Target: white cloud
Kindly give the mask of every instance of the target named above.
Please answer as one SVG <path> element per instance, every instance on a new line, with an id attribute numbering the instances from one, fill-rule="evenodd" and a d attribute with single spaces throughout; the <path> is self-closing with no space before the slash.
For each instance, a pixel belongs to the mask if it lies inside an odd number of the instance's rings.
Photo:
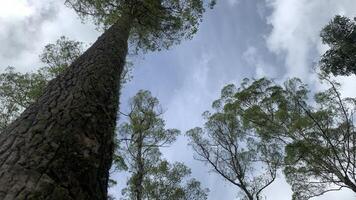
<path id="1" fill-rule="evenodd" d="M 314 56 L 321 54 L 326 48 L 321 42 L 319 35 L 320 31 L 335 14 L 341 14 L 350 15 L 354 14 L 356 10 L 355 5 L 355 1 L 349 0 L 328 1 L 324 0 L 316 0 L 312 1 L 306 0 L 266 0 L 267 4 L 274 10 L 268 19 L 268 23 L 272 26 L 272 31 L 267 37 L 267 45 L 270 50 L 280 56 L 285 56 L 285 63 L 287 70 L 286 76 L 296 76 L 301 77 L 306 81 L 311 83 L 316 79 L 315 75 L 311 69 L 312 63 L 319 59 Z"/>
<path id="2" fill-rule="evenodd" d="M 356 76 L 354 75 L 347 77 L 338 77 L 337 80 L 340 84 L 341 82 L 341 92 L 344 98 L 345 97 L 351 97 L 355 98 L 356 96 L 355 84 L 356 82 Z"/>
<path id="3" fill-rule="evenodd" d="M 59 2 L 52 0 L 2 0 L 0 8 L 0 71 L 2 71 L 8 66 L 13 66 L 18 70 L 23 72 L 33 70 L 41 65 L 39 61 L 39 55 L 46 44 L 52 43 L 62 35 L 68 36 L 70 38 L 87 43 L 92 42 L 96 38 L 98 34 L 92 25 L 83 25 L 74 12 L 70 9 L 64 6 L 63 2 Z"/>
<path id="4" fill-rule="evenodd" d="M 0 11 L 0 20 L 12 20 L 19 19 L 30 16 L 32 13 L 33 15 L 33 8 L 30 6 L 28 1 L 24 0 L 6 0 L 1 2 Z"/>
<path id="5" fill-rule="evenodd" d="M 57 7 L 53 1 L 48 1 L 20 0 L 14 1 L 10 0 L 6 0 L 2 2 L 0 14 L 0 41 L 1 45 L 0 50 L 0 64 L 2 68 L 9 65 L 22 68 L 23 72 L 26 66 L 17 66 L 27 63 L 35 64 L 34 60 L 38 60 L 38 54 L 36 54 L 39 48 L 41 48 L 38 44 L 43 38 L 41 28 L 45 23 L 54 19 L 57 13 Z"/>
<path id="6" fill-rule="evenodd" d="M 274 78 L 276 75 L 277 74 L 275 70 L 276 68 L 272 66 L 270 64 L 263 60 L 261 52 L 259 52 L 257 48 L 253 46 L 249 46 L 242 55 L 242 57 L 250 66 L 255 67 L 255 78 L 269 77 Z"/>

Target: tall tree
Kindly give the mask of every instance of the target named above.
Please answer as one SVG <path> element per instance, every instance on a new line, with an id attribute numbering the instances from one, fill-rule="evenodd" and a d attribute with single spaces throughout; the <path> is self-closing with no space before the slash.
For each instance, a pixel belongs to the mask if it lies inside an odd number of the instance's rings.
<path id="1" fill-rule="evenodd" d="M 347 75 L 356 74 L 356 28 L 355 19 L 352 20 L 348 18 L 343 16 L 337 15 L 331 20 L 329 24 L 324 27 L 321 32 L 321 36 L 323 43 L 329 45 L 330 49 L 325 52 L 320 61 L 320 67 L 323 72 L 330 73 L 336 76 L 339 75 Z"/>
<path id="2" fill-rule="evenodd" d="M 231 105 L 238 108 L 239 111 L 246 127 L 251 128 L 265 138 L 274 138 L 277 143 L 281 146 L 285 146 L 284 171 L 288 182 L 291 184 L 293 192 L 293 199 L 304 200 L 321 195 L 329 191 L 339 190 L 342 188 L 349 188 L 356 193 L 356 151 L 356 143 L 354 121 L 354 114 L 356 106 L 356 99 L 352 98 L 342 98 L 339 91 L 339 85 L 331 80 L 327 77 L 321 76 L 322 80 L 329 84 L 330 88 L 328 90 L 315 94 L 313 103 L 309 100 L 308 87 L 302 83 L 299 79 L 292 79 L 288 81 L 282 86 L 274 83 L 270 80 L 266 79 L 260 79 L 253 82 L 244 82 L 242 89 L 234 95 L 234 99 Z"/>
<path id="3" fill-rule="evenodd" d="M 71 64 L 67 69 L 48 84 L 41 96 L 22 113 L 20 117 L 6 128 L 0 138 L 0 199 L 107 199 L 108 174 L 111 165 L 114 148 L 113 140 L 117 113 L 120 79 L 125 63 L 129 38 L 138 49 L 147 50 L 158 50 L 180 42 L 184 38 L 189 38 L 197 31 L 197 27 L 204 11 L 204 0 L 93 0 L 67 0 L 66 3 L 73 8 L 82 16 L 93 16 L 98 25 L 105 27 L 105 31 L 91 47 Z"/>
<path id="4" fill-rule="evenodd" d="M 119 148 L 119 154 L 123 156 L 131 176 L 127 184 L 129 186 L 122 191 L 127 199 L 142 200 L 147 199 L 160 200 L 158 199 L 175 200 L 203 200 L 207 198 L 206 191 L 200 188 L 200 183 L 193 179 L 185 181 L 185 178 L 191 174 L 190 169 L 181 163 L 170 164 L 161 158 L 160 148 L 167 147 L 175 140 L 180 131 L 173 129 L 165 129 L 165 125 L 164 121 L 160 116 L 162 112 L 157 98 L 151 96 L 150 91 L 139 91 L 132 99 L 130 105 L 130 113 L 124 116 L 128 116 L 128 122 L 123 123 L 120 127 L 118 134 L 118 140 L 122 142 Z"/>
<path id="5" fill-rule="evenodd" d="M 267 188 L 275 179 L 277 175 L 277 171 L 282 164 L 281 150 L 278 144 L 271 139 L 262 138 L 253 131 L 244 128 L 242 119 L 237 106 L 233 106 L 234 95 L 237 91 L 234 85 L 228 85 L 222 91 L 221 98 L 213 103 L 214 114 L 207 111 L 203 114 L 206 119 L 205 128 L 195 128 L 188 131 L 187 134 L 190 138 L 190 143 L 197 155 L 196 159 L 202 161 L 210 166 L 212 170 L 221 176 L 227 181 L 231 183 L 239 189 L 241 193 L 242 199 L 251 200 L 256 200 L 263 199 L 263 190 Z"/>

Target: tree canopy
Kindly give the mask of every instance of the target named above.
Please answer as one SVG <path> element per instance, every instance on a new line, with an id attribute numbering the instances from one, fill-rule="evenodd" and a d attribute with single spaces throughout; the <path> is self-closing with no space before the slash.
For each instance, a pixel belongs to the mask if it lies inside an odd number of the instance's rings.
<path id="1" fill-rule="evenodd" d="M 356 170 L 355 137 L 354 116 L 356 101 L 354 98 L 342 98 L 339 91 L 339 84 L 330 80 L 328 77 L 322 76 L 320 78 L 330 86 L 328 90 L 314 94 L 314 102 L 309 101 L 309 91 L 307 85 L 303 84 L 299 79 L 291 79 L 287 81 L 281 86 L 265 78 L 253 81 L 246 80 L 238 92 L 234 94 L 230 104 L 224 108 L 234 107 L 240 113 L 244 126 L 252 129 L 258 133 L 262 138 L 273 138 L 280 146 L 285 146 L 284 155 L 284 173 L 293 190 L 293 199 L 302 200 L 321 195 L 329 191 L 339 190 L 342 188 L 348 188 L 356 192 L 356 186 L 355 172 Z"/>
<path id="2" fill-rule="evenodd" d="M 66 0 L 66 5 L 74 9 L 82 19 L 90 18 L 94 20 L 95 24 L 104 29 L 116 23 L 117 21 L 124 20 L 129 24 L 130 34 L 130 42 L 137 50 L 150 51 L 159 50 L 163 48 L 167 49 L 174 44 L 178 44 L 183 39 L 190 39 L 196 33 L 206 7 L 208 6 L 212 7 L 215 3 L 215 1 L 208 2 L 204 0 L 117 0 Z"/>
<path id="3" fill-rule="evenodd" d="M 355 19 L 352 20 L 344 16 L 336 15 L 322 30 L 320 35 L 324 44 L 327 44 L 330 48 L 323 55 L 320 61 L 320 66 L 321 70 L 327 73 L 330 73 L 336 76 L 339 75 L 347 75 L 356 74 L 356 28 Z"/>
<path id="4" fill-rule="evenodd" d="M 263 198 L 262 192 L 276 179 L 277 171 L 280 167 L 282 162 L 281 150 L 279 144 L 272 139 L 268 139 L 260 137 L 253 131 L 244 127 L 243 120 L 240 111 L 237 106 L 233 106 L 235 96 L 238 91 L 234 85 L 228 85 L 221 91 L 221 98 L 217 100 L 213 103 L 214 113 L 207 111 L 203 114 L 206 121 L 204 129 L 199 127 L 189 130 L 187 133 L 190 139 L 190 144 L 193 148 L 197 156 L 196 159 L 202 161 L 211 167 L 213 171 L 220 175 L 226 180 L 239 188 L 243 199 L 254 200 L 258 200 Z"/>

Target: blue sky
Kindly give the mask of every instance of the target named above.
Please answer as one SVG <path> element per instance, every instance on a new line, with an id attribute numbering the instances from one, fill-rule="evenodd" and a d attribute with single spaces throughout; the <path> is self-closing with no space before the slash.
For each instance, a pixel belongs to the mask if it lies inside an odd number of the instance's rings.
<path id="1" fill-rule="evenodd" d="M 351 0 L 220 0 L 214 10 L 208 10 L 197 34 L 193 39 L 166 51 L 149 53 L 145 55 L 129 56 L 135 66 L 133 74 L 133 80 L 123 87 L 121 99 L 121 108 L 124 112 L 127 100 L 140 89 L 149 89 L 153 95 L 158 97 L 165 111 L 164 115 L 167 127 L 180 129 L 182 133 L 191 128 L 202 125 L 202 112 L 209 109 L 212 101 L 218 98 L 222 87 L 227 84 L 232 83 L 239 84 L 243 78 L 256 78 L 264 76 L 272 77 L 277 81 L 282 81 L 290 77 L 296 76 L 302 78 L 314 91 L 323 88 L 317 79 L 312 67 L 319 57 L 327 48 L 321 42 L 319 36 L 320 29 L 336 14 L 342 14 L 354 18 L 356 11 L 356 2 Z M 0 71 L 4 70 L 8 65 L 13 66 L 22 72 L 34 70 L 40 66 L 38 56 L 45 44 L 53 42 L 62 35 L 88 44 L 93 43 L 100 34 L 90 22 L 83 25 L 74 12 L 56 1 L 44 0 L 1 0 L 0 15 Z M 193 153 L 187 145 L 187 139 L 182 135 L 171 148 L 163 150 L 166 158 L 172 161 L 178 161 L 185 162 L 192 170 L 192 176 L 200 180 L 205 187 L 209 187 L 210 191 L 209 200 L 231 199 L 238 199 L 238 189 L 226 182 L 221 178 L 213 173 L 209 172 L 209 167 L 204 165 L 193 159 Z M 281 200 L 290 199 L 291 192 L 281 173 L 278 180 L 265 192 L 266 199 Z M 345 96 L 356 96 L 356 91 L 354 87 L 355 77 L 346 77 L 337 79 L 343 83 L 342 91 Z M 315 199 L 320 200 L 347 199 L 355 199 L 355 195 L 345 190 L 337 193 L 330 193 Z M 112 188 L 110 192 L 118 196 L 123 185 L 119 183 L 118 187 Z M 121 174 L 117 174 L 118 181 L 122 183 L 126 181 Z"/>

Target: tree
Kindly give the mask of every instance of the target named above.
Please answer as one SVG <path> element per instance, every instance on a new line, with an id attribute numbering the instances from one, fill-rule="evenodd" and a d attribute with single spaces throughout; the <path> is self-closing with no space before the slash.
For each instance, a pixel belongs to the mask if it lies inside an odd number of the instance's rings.
<path id="1" fill-rule="evenodd" d="M 42 54 L 40 55 L 40 59 L 46 66 L 39 69 L 37 74 L 42 74 L 45 78 L 48 81 L 56 77 L 69 67 L 71 63 L 79 57 L 83 52 L 83 43 L 77 41 L 71 40 L 64 36 L 61 36 L 55 43 L 51 44 L 47 44 L 44 48 Z"/>
<path id="2" fill-rule="evenodd" d="M 200 188 L 200 183 L 193 179 L 189 180 L 184 186 L 184 178 L 190 175 L 190 169 L 181 163 L 170 164 L 165 160 L 161 160 L 160 147 L 166 147 L 175 141 L 176 137 L 180 132 L 175 129 L 165 129 L 165 125 L 164 120 L 160 118 L 162 111 L 159 105 L 157 98 L 151 96 L 151 92 L 140 90 L 132 99 L 130 105 L 130 113 L 124 116 L 128 116 L 128 122 L 123 123 L 120 127 L 118 135 L 118 139 L 121 143 L 118 153 L 123 156 L 129 171 L 132 174 L 127 184 L 129 186 L 122 191 L 127 199 L 143 200 L 144 199 L 157 199 L 178 200 L 207 199 L 206 191 Z"/>
<path id="3" fill-rule="evenodd" d="M 272 139 L 268 140 L 260 137 L 252 131 L 243 127 L 243 121 L 239 113 L 238 107 L 232 105 L 234 96 L 237 91 L 234 85 L 228 85 L 221 91 L 221 98 L 213 103 L 214 113 L 206 111 L 203 115 L 206 120 L 204 129 L 197 127 L 186 132 L 190 139 L 190 143 L 197 155 L 196 159 L 208 164 L 213 170 L 227 181 L 238 187 L 242 194 L 243 199 L 254 200 L 262 199 L 262 191 L 266 188 L 275 180 L 278 169 L 282 163 L 281 150 L 277 144 Z"/>
<path id="4" fill-rule="evenodd" d="M 336 15 L 330 23 L 323 28 L 321 32 L 321 36 L 323 43 L 329 45 L 330 49 L 323 55 L 320 61 L 320 67 L 323 72 L 330 73 L 336 76 L 339 75 L 347 75 L 356 74 L 356 28 L 355 19 L 351 20 L 345 16 Z"/>
<path id="5" fill-rule="evenodd" d="M 5 73 L 0 74 L 0 133 L 15 119 L 17 118 L 24 109 L 38 97 L 46 82 L 42 76 L 38 74 L 34 74 L 30 73 L 23 74 L 16 72 L 13 67 L 9 67 L 5 69 Z"/>
<path id="6" fill-rule="evenodd" d="M 66 69 L 70 64 L 73 61 L 81 55 L 83 51 L 83 43 L 71 40 L 62 35 L 55 43 L 46 45 L 40 57 L 41 61 L 45 66 L 38 69 L 36 72 L 26 73 L 15 72 L 15 67 L 10 67 L 6 68 L 4 73 L 0 73 L 0 133 L 26 109 L 30 104 L 35 102 L 39 98 L 48 82 Z"/>
<path id="7" fill-rule="evenodd" d="M 356 192 L 356 181 L 355 177 L 356 165 L 356 154 L 355 150 L 356 146 L 355 129 L 353 124 L 356 99 L 352 98 L 342 99 L 339 90 L 339 84 L 335 83 L 322 74 L 320 78 L 331 86 L 328 90 L 315 94 L 313 103 L 309 101 L 308 88 L 298 79 L 292 79 L 287 81 L 283 86 L 273 83 L 273 81 L 263 78 L 255 81 L 251 83 L 246 80 L 239 92 L 234 95 L 231 105 L 237 108 L 244 122 L 244 126 L 254 130 L 264 138 L 274 138 L 277 144 L 285 147 L 284 163 L 284 173 L 287 179 L 287 182 L 291 184 L 293 193 L 293 199 L 303 200 L 318 196 L 330 191 L 340 190 L 342 188 L 348 188 Z"/>
<path id="8" fill-rule="evenodd" d="M 6 186 L 0 188 L 0 198 L 11 199 L 59 199 L 107 199 L 108 174 L 112 161 L 114 146 L 114 133 L 119 99 L 120 79 L 125 63 L 129 39 L 140 50 L 159 50 L 180 42 L 183 38 L 191 38 L 196 31 L 205 8 L 203 0 L 118 0 L 67 0 L 66 4 L 75 9 L 81 17 L 93 16 L 98 25 L 104 27 L 105 31 L 91 47 L 78 58 L 61 74 L 49 82 L 41 96 L 23 112 L 19 118 L 6 128 L 0 138 L 0 185 Z"/>

